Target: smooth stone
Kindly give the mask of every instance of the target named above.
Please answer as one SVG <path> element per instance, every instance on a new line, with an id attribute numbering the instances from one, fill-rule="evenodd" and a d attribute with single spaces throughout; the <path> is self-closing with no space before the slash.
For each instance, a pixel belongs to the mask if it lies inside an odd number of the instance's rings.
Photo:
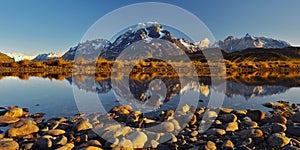
<path id="1" fill-rule="evenodd" d="M 182 112 L 186 113 L 189 112 L 190 108 L 190 106 L 186 104 L 182 107 Z"/>
<path id="2" fill-rule="evenodd" d="M 270 102 L 262 104 L 264 106 L 268 108 L 272 108 L 276 106 L 273 102 Z"/>
<path id="3" fill-rule="evenodd" d="M 86 146 L 88 147 L 84 147 L 77 150 L 104 150 L 102 148 L 94 146 Z"/>
<path id="4" fill-rule="evenodd" d="M 111 112 L 117 113 L 123 115 L 128 115 L 133 112 L 132 107 L 128 105 L 120 105 L 122 106 L 117 106 L 111 109 L 113 110 L 109 111 Z"/>
<path id="5" fill-rule="evenodd" d="M 299 150 L 299 148 L 294 146 L 286 146 L 281 150 Z"/>
<path id="6" fill-rule="evenodd" d="M 19 118 L 23 116 L 23 109 L 21 108 L 15 108 L 11 109 L 4 114 L 4 116 L 8 116 L 12 117 Z"/>
<path id="7" fill-rule="evenodd" d="M 214 111 L 208 111 L 207 114 L 207 118 L 215 118 L 219 115 Z"/>
<path id="8" fill-rule="evenodd" d="M 173 123 L 175 131 L 176 130 L 180 130 L 181 129 L 180 125 L 178 121 L 174 119 L 172 119 L 171 122 Z"/>
<path id="9" fill-rule="evenodd" d="M 247 114 L 247 110 L 234 110 L 233 113 L 237 115 L 246 115 Z"/>
<path id="10" fill-rule="evenodd" d="M 239 136 L 243 139 L 254 138 L 258 138 L 263 136 L 263 134 L 262 130 L 258 129 L 250 129 L 248 130 L 244 130 L 239 132 Z"/>
<path id="11" fill-rule="evenodd" d="M 277 123 L 273 123 L 275 124 L 271 124 L 271 132 L 273 133 L 277 133 L 286 131 L 287 127 L 283 124 Z"/>
<path id="12" fill-rule="evenodd" d="M 265 113 L 263 111 L 259 110 L 248 110 L 246 116 L 249 116 L 252 120 L 258 122 L 256 121 L 260 121 L 264 119 L 265 117 Z"/>
<path id="13" fill-rule="evenodd" d="M 244 127 L 251 128 L 257 128 L 258 126 L 258 125 L 255 121 L 247 120 L 242 123 Z"/>
<path id="14" fill-rule="evenodd" d="M 23 150 L 29 150 L 33 149 L 34 143 L 27 143 L 23 145 L 22 146 Z"/>
<path id="15" fill-rule="evenodd" d="M 143 148 L 144 144 L 146 143 L 148 139 L 146 134 L 142 132 L 138 131 L 139 132 L 134 132 L 128 135 L 127 138 L 127 139 L 131 141 L 133 145 L 133 148 Z"/>
<path id="16" fill-rule="evenodd" d="M 9 129 L 8 131 L 7 129 L 7 133 L 8 137 L 13 137 L 24 136 L 29 134 L 34 133 L 39 131 L 39 127 L 37 127 L 33 121 L 29 120 L 24 120 L 19 122 L 14 126 L 15 127 Z"/>
<path id="17" fill-rule="evenodd" d="M 128 126 L 121 128 L 117 129 L 114 135 L 115 138 L 120 136 L 123 135 L 121 136 L 125 136 L 129 133 L 132 132 L 132 129 L 129 127 Z"/>
<path id="18" fill-rule="evenodd" d="M 225 127 L 225 131 L 229 131 L 233 132 L 239 129 L 238 127 L 238 123 L 236 122 L 232 122 L 228 123 Z"/>
<path id="19" fill-rule="evenodd" d="M 71 150 L 75 147 L 73 143 L 69 143 L 56 149 L 57 150 Z"/>
<path id="20" fill-rule="evenodd" d="M 60 129 L 53 129 L 55 130 L 50 130 L 45 133 L 52 136 L 57 136 L 65 134 L 65 131 Z"/>
<path id="21" fill-rule="evenodd" d="M 194 131 L 191 133 L 191 137 L 192 135 L 194 137 L 198 135 L 198 131 Z"/>
<path id="22" fill-rule="evenodd" d="M 300 137 L 300 124 L 298 123 L 294 124 L 293 124 L 287 127 L 286 133 L 290 135 L 294 135 L 295 136 Z"/>
<path id="23" fill-rule="evenodd" d="M 87 143 L 88 146 L 98 146 L 99 147 L 103 145 L 97 140 L 89 140 Z"/>
<path id="24" fill-rule="evenodd" d="M 119 150 L 133 150 L 133 143 L 129 140 L 124 138 L 120 141 L 119 145 L 114 149 Z"/>
<path id="25" fill-rule="evenodd" d="M 216 150 L 217 148 L 215 143 L 211 141 L 208 141 L 205 147 L 205 150 Z"/>
<path id="26" fill-rule="evenodd" d="M 75 126 L 73 130 L 75 130 L 77 132 L 84 131 L 92 128 L 92 125 L 87 121 L 82 121 L 78 122 Z"/>
<path id="27" fill-rule="evenodd" d="M 64 136 L 60 136 L 56 138 L 53 142 L 53 143 L 55 146 L 60 145 L 65 145 L 69 142 L 68 141 L 67 137 Z"/>
<path id="28" fill-rule="evenodd" d="M 157 128 L 158 130 L 156 131 L 161 132 L 169 132 L 170 133 L 174 131 L 174 124 L 171 122 L 164 122 L 160 124 L 163 126 L 158 126 L 159 128 Z M 160 127 L 162 128 L 160 129 L 159 129 Z"/>
<path id="29" fill-rule="evenodd" d="M 269 137 L 267 141 L 270 146 L 275 147 L 283 147 L 289 143 L 290 142 L 290 138 L 286 137 L 284 133 L 275 133 L 273 134 Z"/>
<path id="30" fill-rule="evenodd" d="M 221 109 L 220 107 L 220 112 L 226 114 L 230 114 L 233 110 L 234 109 L 226 108 L 222 107 Z"/>
<path id="31" fill-rule="evenodd" d="M 18 150 L 19 149 L 19 145 L 16 141 L 10 140 L 0 139 L 0 150 Z"/>
<path id="32" fill-rule="evenodd" d="M 52 146 L 52 141 L 50 139 L 46 138 L 41 138 L 36 141 L 36 145 L 37 145 L 39 149 L 43 150 L 47 150 L 51 148 Z"/>
<path id="33" fill-rule="evenodd" d="M 221 114 L 220 120 L 227 123 L 230 122 L 236 122 L 237 120 L 237 116 L 234 114 L 223 114 L 222 116 Z"/>
<path id="34" fill-rule="evenodd" d="M 221 136 L 227 133 L 226 132 L 226 131 L 222 129 L 213 128 L 208 130 L 207 129 L 206 134 L 209 135 Z"/>
<path id="35" fill-rule="evenodd" d="M 287 123 L 287 119 L 283 116 L 273 116 L 270 120 L 271 123 L 277 123 L 286 124 Z"/>
<path id="36" fill-rule="evenodd" d="M 155 140 L 151 140 L 151 147 L 153 148 L 157 148 L 160 143 Z"/>
<path id="37" fill-rule="evenodd" d="M 10 124 L 15 123 L 21 119 L 9 116 L 0 116 L 0 125 L 3 124 Z"/>
<path id="38" fill-rule="evenodd" d="M 234 149 L 234 145 L 232 141 L 231 140 L 227 140 L 223 142 L 225 143 L 222 144 L 222 149 Z"/>
<path id="39" fill-rule="evenodd" d="M 290 119 L 295 123 L 300 123 L 300 112 L 296 112 L 294 115 L 290 116 Z"/>
<path id="40" fill-rule="evenodd" d="M 33 118 L 40 118 L 44 117 L 45 113 L 36 113 L 30 116 Z"/>

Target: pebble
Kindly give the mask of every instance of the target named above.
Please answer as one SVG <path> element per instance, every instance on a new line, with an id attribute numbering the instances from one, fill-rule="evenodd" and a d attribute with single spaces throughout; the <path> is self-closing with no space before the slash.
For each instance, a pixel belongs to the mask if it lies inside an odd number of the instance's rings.
<path id="1" fill-rule="evenodd" d="M 12 117 L 19 118 L 23 116 L 23 109 L 21 108 L 15 108 L 11 109 L 4 114 L 4 116 L 8 116 Z"/>
<path id="2" fill-rule="evenodd" d="M 38 149 L 45 150 L 47 150 L 51 148 L 52 146 L 52 141 L 50 139 L 46 138 L 41 138 L 36 141 L 36 146 L 37 144 Z"/>
<path id="3" fill-rule="evenodd" d="M 225 130 L 228 131 L 234 132 L 235 131 L 239 129 L 238 127 L 238 123 L 236 122 L 232 122 L 228 123 L 225 127 Z"/>
<path id="4" fill-rule="evenodd" d="M 214 111 L 208 111 L 207 114 L 207 118 L 215 118 L 219 115 Z"/>
<path id="5" fill-rule="evenodd" d="M 57 150 L 71 150 L 75 147 L 73 143 L 69 143 L 56 149 Z"/>
<path id="6" fill-rule="evenodd" d="M 247 110 L 234 110 L 233 113 L 237 115 L 246 115 L 247 114 Z"/>
<path id="7" fill-rule="evenodd" d="M 8 137 L 12 137 L 23 136 L 33 133 L 38 132 L 39 130 L 39 129 L 35 124 L 33 121 L 29 120 L 24 120 L 19 122 L 14 126 L 14 127 L 7 130 L 7 133 Z"/>
<path id="8" fill-rule="evenodd" d="M 10 140 L 0 139 L 0 150 L 18 150 L 19 149 L 19 145 L 16 141 Z"/>
<path id="9" fill-rule="evenodd" d="M 205 147 L 205 150 L 216 150 L 217 148 L 215 143 L 211 141 L 208 141 Z"/>
<path id="10" fill-rule="evenodd" d="M 275 147 L 283 147 L 289 143 L 290 142 L 290 138 L 286 137 L 285 134 L 286 133 L 275 133 L 273 134 L 268 138 L 267 142 L 268 142 L 270 146 Z"/>
<path id="11" fill-rule="evenodd" d="M 186 113 L 189 112 L 190 108 L 190 106 L 186 104 L 182 107 L 182 112 Z"/>
<path id="12" fill-rule="evenodd" d="M 18 118 L 13 117 L 9 116 L 0 116 L 0 125 L 3 124 L 10 124 L 18 122 L 20 119 Z"/>
<path id="13" fill-rule="evenodd" d="M 248 130 L 244 130 L 239 132 L 239 136 L 243 139 L 254 138 L 262 137 L 263 135 L 263 134 L 262 130 L 258 129 L 250 129 Z"/>
<path id="14" fill-rule="evenodd" d="M 265 117 L 265 113 L 263 111 L 259 110 L 248 110 L 246 115 L 250 117 L 252 120 L 257 122 L 263 120 Z"/>
<path id="15" fill-rule="evenodd" d="M 67 137 L 63 136 L 60 136 L 54 140 L 53 143 L 55 146 L 59 145 L 63 145 L 67 144 L 68 140 Z"/>
<path id="16" fill-rule="evenodd" d="M 192 135 L 194 137 L 198 135 L 198 131 L 194 131 L 191 133 L 191 137 Z"/>
<path id="17" fill-rule="evenodd" d="M 45 133 L 46 134 L 53 136 L 57 136 L 65 134 L 65 131 L 60 129 L 53 129 L 55 130 L 50 130 Z"/>
<path id="18" fill-rule="evenodd" d="M 229 108 L 225 108 L 224 107 L 220 108 L 220 113 L 229 114 L 230 114 L 233 110 Z"/>
<path id="19" fill-rule="evenodd" d="M 222 144 L 222 149 L 234 149 L 234 145 L 232 141 L 231 140 L 227 140 L 223 142 L 225 143 Z"/>
<path id="20" fill-rule="evenodd" d="M 131 141 L 133 145 L 133 148 L 143 148 L 144 144 L 146 143 L 148 139 L 146 134 L 142 132 L 137 131 L 139 132 L 134 132 L 128 135 L 127 138 L 127 139 Z"/>
<path id="21" fill-rule="evenodd" d="M 230 122 L 236 122 L 237 120 L 237 116 L 234 114 L 223 114 L 220 118 L 220 120 L 227 123 Z"/>
<path id="22" fill-rule="evenodd" d="M 300 123 L 300 112 L 296 112 L 294 115 L 290 116 L 290 119 L 295 123 Z"/>
<path id="23" fill-rule="evenodd" d="M 210 135 L 221 136 L 227 133 L 226 132 L 226 131 L 222 129 L 213 128 L 208 130 L 207 129 L 206 134 Z"/>
<path id="24" fill-rule="evenodd" d="M 277 123 L 273 123 L 275 124 L 271 124 L 271 132 L 273 133 L 277 133 L 286 131 L 287 127 L 283 124 Z"/>
<path id="25" fill-rule="evenodd" d="M 287 121 L 286 117 L 282 116 L 273 116 L 270 120 L 270 122 L 275 123 L 287 124 Z"/>
<path id="26" fill-rule="evenodd" d="M 79 122 L 75 125 L 75 126 L 73 130 L 76 130 L 74 131 L 78 132 L 90 129 L 92 128 L 92 125 L 87 121 L 81 121 Z"/>
<path id="27" fill-rule="evenodd" d="M 300 137 L 300 124 L 298 123 L 293 123 L 295 124 L 291 124 L 291 125 L 287 127 L 287 129 L 286 133 L 290 135 L 294 135 L 295 136 Z"/>

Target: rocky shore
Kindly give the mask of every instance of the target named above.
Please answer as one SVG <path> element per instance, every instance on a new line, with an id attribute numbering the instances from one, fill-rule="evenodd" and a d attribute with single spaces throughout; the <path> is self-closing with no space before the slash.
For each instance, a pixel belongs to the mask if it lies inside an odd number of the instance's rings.
<path id="1" fill-rule="evenodd" d="M 44 113 L 30 114 L 28 109 L 15 106 L 4 107 L 0 107 L 0 127 L 5 128 L 5 132 L 0 129 L 0 150 L 32 149 L 41 150 L 51 149 L 64 150 L 83 150 L 112 149 L 127 150 L 136 148 L 149 147 L 144 149 L 205 149 L 209 150 L 220 149 L 274 149 L 295 150 L 300 148 L 300 110 L 296 104 L 291 104 L 285 101 L 279 101 L 276 104 L 271 102 L 263 105 L 272 111 L 266 113 L 260 110 L 234 110 L 227 108 L 214 109 L 210 108 L 196 108 L 185 105 L 178 114 L 171 110 L 165 111 L 155 116 L 147 117 L 138 111 L 133 111 L 130 106 L 120 106 L 113 108 L 107 115 L 91 114 L 85 116 L 81 114 L 73 117 L 44 119 Z M 203 118 L 206 111 L 208 117 L 216 117 L 209 129 L 203 132 L 199 132 L 200 123 L 204 121 Z M 189 123 L 183 126 L 180 121 L 175 119 L 177 115 L 182 115 L 193 111 Z M 158 131 L 149 132 L 143 129 L 158 124 L 162 124 Z M 107 120 L 116 120 L 119 124 L 108 122 Z M 126 125 L 123 128 L 120 124 Z M 164 139 L 169 139 L 166 141 L 161 141 Z"/>

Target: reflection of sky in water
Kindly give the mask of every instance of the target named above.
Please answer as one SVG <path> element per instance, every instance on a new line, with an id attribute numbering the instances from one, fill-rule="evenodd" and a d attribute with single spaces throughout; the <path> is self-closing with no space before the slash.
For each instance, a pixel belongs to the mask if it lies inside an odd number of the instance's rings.
<path id="1" fill-rule="evenodd" d="M 45 112 L 47 118 L 51 117 L 64 116 L 72 116 L 78 112 L 74 98 L 73 93 L 72 87 L 67 80 L 59 81 L 32 77 L 28 80 L 21 80 L 17 78 L 5 78 L 0 81 L 0 89 L 1 87 L 0 96 L 0 106 L 17 105 L 21 107 L 27 107 L 30 109 L 30 113 Z M 293 103 L 300 103 L 299 98 L 300 87 L 295 87 L 282 91 L 282 93 L 268 95 L 262 96 L 253 96 L 246 99 L 243 95 L 235 95 L 231 97 L 226 96 L 223 105 L 225 107 L 233 108 L 238 109 L 248 109 L 252 108 L 256 109 L 260 109 L 269 111 L 260 104 L 267 102 L 274 101 L 274 102 L 282 99 L 287 100 Z M 94 101 L 96 95 L 96 101 L 100 98 L 104 108 L 108 111 L 114 106 L 119 104 L 116 100 L 113 92 L 111 91 L 105 94 L 101 94 L 97 95 L 95 93 L 89 92 L 85 92 L 85 90 L 80 90 L 75 88 L 75 92 L 81 93 L 82 102 L 89 111 L 98 110 L 99 106 L 95 105 Z M 177 107 L 177 102 L 181 97 L 177 95 L 168 102 L 163 105 L 164 109 Z M 198 104 L 201 106 L 206 106 L 209 98 L 201 94 L 199 98 L 205 101 Z M 39 104 L 39 107 L 34 105 Z M 213 88 L 209 90 L 212 92 Z M 218 93 L 219 91 L 215 91 Z"/>

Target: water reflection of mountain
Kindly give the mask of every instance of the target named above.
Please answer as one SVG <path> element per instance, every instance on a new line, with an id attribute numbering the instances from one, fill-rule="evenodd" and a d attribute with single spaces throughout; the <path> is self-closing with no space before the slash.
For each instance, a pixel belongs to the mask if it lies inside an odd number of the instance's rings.
<path id="1" fill-rule="evenodd" d="M 209 96 L 211 88 L 218 92 L 223 93 L 227 96 L 231 98 L 237 96 L 241 96 L 247 99 L 251 97 L 256 97 L 254 96 L 262 97 L 269 96 L 286 92 L 290 87 L 282 85 L 268 84 L 265 85 L 261 84 L 247 84 L 243 82 L 239 82 L 235 80 L 226 80 L 226 91 L 218 89 L 218 86 L 214 87 L 211 87 L 209 78 L 205 77 L 203 78 L 199 78 L 200 83 L 200 87 L 197 86 L 197 84 L 189 83 L 181 85 L 178 79 L 174 78 L 173 79 L 169 78 L 163 79 L 162 80 L 166 86 L 167 90 L 167 94 L 165 100 L 166 101 L 170 100 L 174 96 L 187 90 L 198 90 L 205 96 Z M 102 93 L 107 93 L 112 90 L 112 84 L 110 79 L 106 80 L 96 81 L 92 78 L 85 78 L 82 80 L 76 80 L 77 78 L 75 76 L 73 84 L 80 89 L 89 92 L 95 92 L 99 94 Z M 129 80 L 130 90 L 133 95 L 136 99 L 144 100 L 145 96 L 147 96 L 147 89 L 148 91 L 150 81 L 142 82 L 133 80 Z M 118 86 L 118 91 L 119 89 L 120 94 L 127 88 L 125 87 Z M 72 77 L 67 78 L 71 85 L 72 83 Z M 126 98 L 126 94 L 121 96 Z"/>

